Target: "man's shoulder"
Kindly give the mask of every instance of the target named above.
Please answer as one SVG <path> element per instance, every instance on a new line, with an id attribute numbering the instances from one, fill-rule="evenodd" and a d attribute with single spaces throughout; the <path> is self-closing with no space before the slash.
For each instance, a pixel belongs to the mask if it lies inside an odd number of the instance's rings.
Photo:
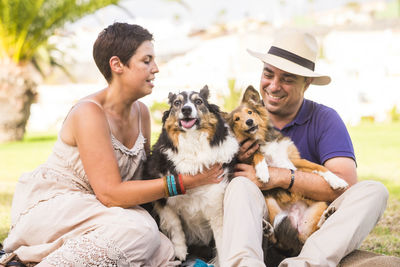
<path id="1" fill-rule="evenodd" d="M 305 99 L 305 104 L 310 113 L 311 117 L 315 119 L 319 119 L 326 120 L 335 119 L 339 118 L 339 116 L 335 109 L 332 108 L 323 104 L 318 103 L 308 99 Z"/>

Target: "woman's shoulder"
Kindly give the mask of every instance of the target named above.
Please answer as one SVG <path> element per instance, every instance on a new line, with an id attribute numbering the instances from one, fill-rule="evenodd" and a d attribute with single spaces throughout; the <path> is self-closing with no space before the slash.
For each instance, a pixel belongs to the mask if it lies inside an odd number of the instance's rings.
<path id="1" fill-rule="evenodd" d="M 139 107 L 142 120 L 143 119 L 148 119 L 150 116 L 150 111 L 147 105 L 142 102 L 138 100 L 137 99 L 137 103 Z"/>
<path id="2" fill-rule="evenodd" d="M 91 128 L 95 128 L 98 130 L 104 128 L 108 130 L 108 125 L 106 116 L 102 106 L 96 99 L 92 98 L 83 98 L 76 103 L 71 109 L 67 115 L 60 131 L 60 136 L 63 142 L 72 146 L 76 146 L 76 135 L 77 131 L 85 131 Z"/>

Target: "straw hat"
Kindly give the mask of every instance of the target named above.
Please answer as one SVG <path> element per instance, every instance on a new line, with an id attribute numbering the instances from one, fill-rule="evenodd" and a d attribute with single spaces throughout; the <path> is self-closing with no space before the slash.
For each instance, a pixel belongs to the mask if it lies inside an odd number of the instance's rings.
<path id="1" fill-rule="evenodd" d="M 317 42 L 314 36 L 308 33 L 292 30 L 285 30 L 278 34 L 271 46 L 266 54 L 252 51 L 248 49 L 247 50 L 250 54 L 264 62 L 282 70 L 290 73 L 306 77 L 314 77 L 312 84 L 319 85 L 326 85 L 330 83 L 331 79 L 329 76 L 320 74 L 314 72 L 316 59 L 318 54 L 318 47 Z"/>

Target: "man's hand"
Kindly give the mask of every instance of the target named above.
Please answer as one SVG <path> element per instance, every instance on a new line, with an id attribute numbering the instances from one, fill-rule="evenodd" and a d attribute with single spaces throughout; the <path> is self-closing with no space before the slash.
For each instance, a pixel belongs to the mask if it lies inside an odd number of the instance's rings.
<path id="1" fill-rule="evenodd" d="M 249 158 L 256 152 L 259 147 L 259 143 L 258 145 L 256 141 L 253 141 L 249 139 L 247 139 L 241 144 L 238 155 L 238 158 L 240 162 L 244 162 Z"/>
<path id="2" fill-rule="evenodd" d="M 277 168 L 273 167 L 268 167 L 270 175 L 270 179 L 267 184 L 260 181 L 256 174 L 255 168 L 252 165 L 241 163 L 235 165 L 234 177 L 242 176 L 247 178 L 257 185 L 261 190 L 267 190 L 272 189 L 278 187 L 286 188 L 289 184 L 291 175 L 288 169 Z"/>

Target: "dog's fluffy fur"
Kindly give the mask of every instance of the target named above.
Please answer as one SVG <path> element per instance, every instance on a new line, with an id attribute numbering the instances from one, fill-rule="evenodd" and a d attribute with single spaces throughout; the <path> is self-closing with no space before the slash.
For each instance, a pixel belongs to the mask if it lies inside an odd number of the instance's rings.
<path id="1" fill-rule="evenodd" d="M 237 140 L 231 132 L 229 127 L 221 116 L 218 106 L 208 103 L 209 90 L 206 85 L 200 92 L 182 92 L 178 94 L 169 94 L 170 109 L 164 113 L 162 131 L 158 140 L 153 147 L 145 168 L 147 177 L 160 177 L 172 174 L 176 177 L 179 173 L 194 175 L 199 173 L 216 163 L 224 164 L 224 178 L 220 183 L 206 185 L 187 190 L 186 194 L 167 198 L 154 202 L 154 209 L 160 218 L 160 228 L 171 240 L 174 246 L 176 257 L 181 260 L 186 260 L 188 245 L 193 244 L 202 244 L 209 245 L 214 237 L 217 253 L 221 243 L 222 233 L 223 207 L 223 197 L 226 186 L 229 180 L 228 175 L 233 173 L 233 166 L 239 146 Z"/>
<path id="2" fill-rule="evenodd" d="M 246 90 L 241 103 L 238 107 L 227 116 L 228 123 L 240 143 L 249 139 L 257 142 L 261 146 L 247 163 L 252 164 L 255 168 L 257 176 L 262 182 L 267 183 L 269 179 L 268 166 L 278 167 L 317 173 L 328 182 L 333 189 L 345 189 L 348 185 L 344 180 L 338 177 L 324 167 L 301 158 L 300 154 L 291 139 L 282 135 L 279 131 L 275 130 L 269 121 L 268 114 L 260 99 L 259 93 L 250 85 Z M 270 240 L 280 250 L 285 252 L 287 256 L 293 256 L 299 253 L 306 239 L 315 231 L 319 228 L 319 223 L 322 215 L 329 215 L 324 212 L 328 206 L 326 202 L 315 201 L 305 198 L 298 194 L 294 194 L 282 189 L 275 189 L 264 192 L 266 203 L 269 213 L 268 235 Z"/>

